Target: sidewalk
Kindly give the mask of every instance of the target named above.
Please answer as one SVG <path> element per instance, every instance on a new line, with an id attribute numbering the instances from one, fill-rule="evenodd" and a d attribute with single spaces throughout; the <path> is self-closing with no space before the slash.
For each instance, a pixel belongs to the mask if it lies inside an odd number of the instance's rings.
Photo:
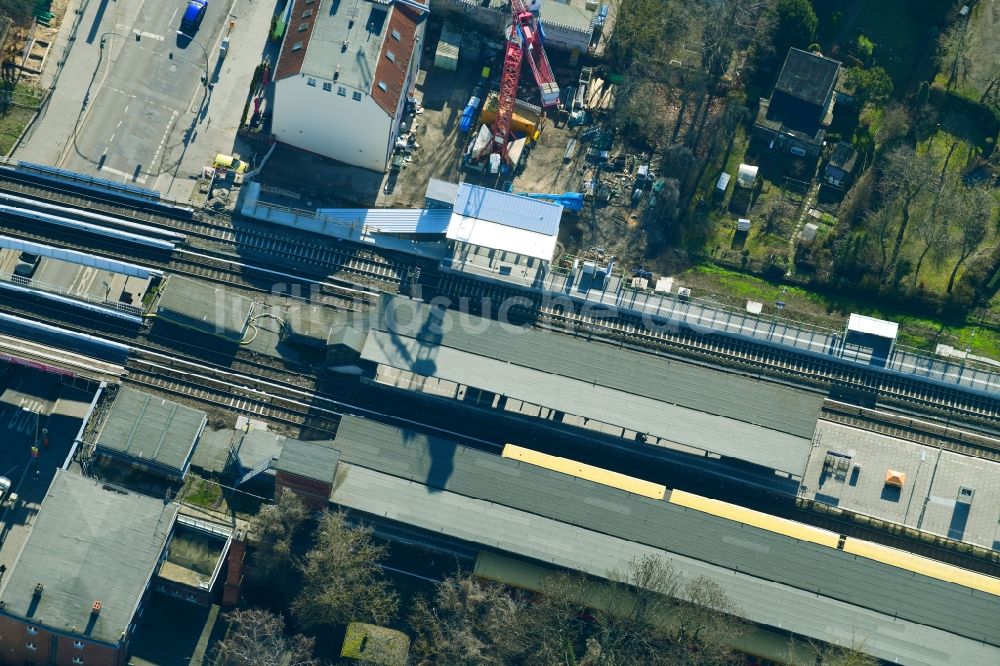
<path id="1" fill-rule="evenodd" d="M 41 88 L 51 90 L 50 96 L 12 156 L 15 159 L 56 166 L 70 144 L 77 124 L 84 110 L 83 101 L 88 92 L 100 59 L 101 34 L 119 23 L 132 23 L 139 9 L 139 3 L 110 2 L 106 4 L 99 24 L 95 26 L 102 0 L 70 0 L 62 23 L 40 79 Z"/>
<path id="2" fill-rule="evenodd" d="M 13 159 L 58 166 L 62 157 L 70 150 L 76 127 L 86 110 L 83 104 L 101 60 L 100 35 L 121 25 L 133 25 L 141 8 L 142 2 L 106 2 L 100 16 L 101 0 L 71 0 L 41 78 L 42 87 L 52 90 L 48 100 L 13 154 Z M 268 48 L 273 52 L 272 63 L 276 60 L 277 47 L 269 45 L 267 39 L 275 4 L 273 0 L 234 0 L 228 20 L 236 23 L 229 34 L 231 45 L 226 59 L 218 67 L 218 35 L 212 42 L 211 71 L 218 69 L 218 80 L 214 86 L 206 116 L 198 121 L 187 146 L 180 143 L 177 154 L 163 163 L 175 165 L 157 177 L 154 187 L 169 197 L 188 202 L 203 166 L 211 164 L 216 153 L 240 153 L 236 135 L 253 72 Z"/>
<path id="3" fill-rule="evenodd" d="M 237 154 L 246 159 L 252 157 L 237 136 L 245 102 L 254 71 L 266 52 L 271 54 L 272 67 L 277 61 L 277 45 L 270 45 L 268 39 L 275 2 L 268 0 L 235 0 L 230 18 L 236 25 L 229 34 L 230 42 L 229 52 L 220 67 L 218 63 L 219 53 L 217 47 L 211 54 L 212 71 L 218 70 L 218 79 L 211 94 L 206 117 L 199 120 L 187 146 L 182 146 L 178 164 L 158 177 L 153 186 L 166 196 L 181 201 L 189 201 L 203 167 L 211 164 L 218 153 Z"/>

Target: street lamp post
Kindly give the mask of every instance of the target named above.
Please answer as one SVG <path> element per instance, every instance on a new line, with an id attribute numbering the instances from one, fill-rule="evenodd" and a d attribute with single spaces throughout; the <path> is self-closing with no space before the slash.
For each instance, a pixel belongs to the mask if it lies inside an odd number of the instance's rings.
<path id="1" fill-rule="evenodd" d="M 205 60 L 204 70 L 205 75 L 203 84 L 207 87 L 209 84 L 209 57 L 207 49 L 197 39 L 181 30 L 177 29 L 176 34 L 179 36 L 186 38 L 199 47 L 203 52 Z"/>

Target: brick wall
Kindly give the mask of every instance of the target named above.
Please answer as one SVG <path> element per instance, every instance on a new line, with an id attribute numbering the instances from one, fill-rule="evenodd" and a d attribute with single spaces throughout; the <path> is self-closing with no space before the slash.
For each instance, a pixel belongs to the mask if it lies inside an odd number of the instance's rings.
<path id="1" fill-rule="evenodd" d="M 332 483 L 326 483 L 292 474 L 279 470 L 276 474 L 275 482 L 277 487 L 283 487 L 296 493 L 312 510 L 320 510 L 327 507 L 329 503 L 329 498 L 332 491 Z"/>
<path id="2" fill-rule="evenodd" d="M 229 608 L 235 607 L 239 602 L 241 586 L 243 578 L 243 568 L 245 563 L 246 543 L 243 533 L 237 533 L 231 542 L 227 560 L 227 577 L 223 593 L 223 606 Z"/>
<path id="3" fill-rule="evenodd" d="M 51 632 L 43 627 L 37 626 L 6 615 L 0 615 L 0 663 L 16 666 L 31 662 L 39 666 L 51 664 L 58 666 L 74 666 L 74 658 L 81 658 L 85 666 L 91 664 L 102 666 L 122 666 L 126 663 L 127 653 L 127 644 L 117 647 L 90 641 L 82 637 Z M 29 632 L 29 627 L 34 629 L 35 633 Z M 29 643 L 35 648 L 29 647 Z"/>

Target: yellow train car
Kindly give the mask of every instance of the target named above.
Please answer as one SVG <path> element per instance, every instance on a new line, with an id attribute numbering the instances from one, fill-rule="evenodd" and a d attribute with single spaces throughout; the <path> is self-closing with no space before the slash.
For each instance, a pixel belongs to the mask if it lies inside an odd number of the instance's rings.
<path id="1" fill-rule="evenodd" d="M 508 443 L 503 449 L 502 456 L 508 458 L 622 490 L 654 499 L 664 499 L 667 490 L 665 486 L 561 457 L 553 456 Z"/>
<path id="2" fill-rule="evenodd" d="M 668 500 L 673 504 L 696 510 L 783 535 L 796 539 L 834 548 L 838 546 L 840 535 L 830 531 L 725 502 L 708 498 L 673 489 Z"/>
<path id="3" fill-rule="evenodd" d="M 796 539 L 835 549 L 840 548 L 845 552 L 936 579 L 995 595 L 1000 596 L 1000 579 L 894 548 L 854 538 L 848 538 L 834 532 L 733 504 L 678 490 L 670 491 L 664 486 L 568 459 L 542 453 L 507 443 L 502 456 L 653 499 L 665 499 L 675 505 L 698 511 Z"/>
<path id="4" fill-rule="evenodd" d="M 852 554 L 929 577 L 956 584 L 972 589 L 1000 596 L 1000 579 L 973 571 L 904 551 L 879 544 L 858 539 L 846 538 L 843 550 Z"/>

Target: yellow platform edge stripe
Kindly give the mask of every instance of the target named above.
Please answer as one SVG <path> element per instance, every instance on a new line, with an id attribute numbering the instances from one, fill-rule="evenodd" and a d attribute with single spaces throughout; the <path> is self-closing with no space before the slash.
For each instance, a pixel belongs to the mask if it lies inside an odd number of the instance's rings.
<path id="1" fill-rule="evenodd" d="M 839 534 L 823 529 L 774 516 L 751 509 L 673 489 L 669 501 L 674 504 L 731 520 L 800 540 L 836 548 L 839 540 Z"/>
<path id="2" fill-rule="evenodd" d="M 1000 579 L 911 553 L 883 545 L 852 538 L 847 538 L 843 551 L 943 581 L 958 584 L 973 589 L 1000 596 Z"/>
<path id="3" fill-rule="evenodd" d="M 668 491 L 665 486 L 578 462 L 570 459 L 549 455 L 509 443 L 504 446 L 502 456 L 536 466 L 551 470 L 654 499 L 663 499 Z"/>

